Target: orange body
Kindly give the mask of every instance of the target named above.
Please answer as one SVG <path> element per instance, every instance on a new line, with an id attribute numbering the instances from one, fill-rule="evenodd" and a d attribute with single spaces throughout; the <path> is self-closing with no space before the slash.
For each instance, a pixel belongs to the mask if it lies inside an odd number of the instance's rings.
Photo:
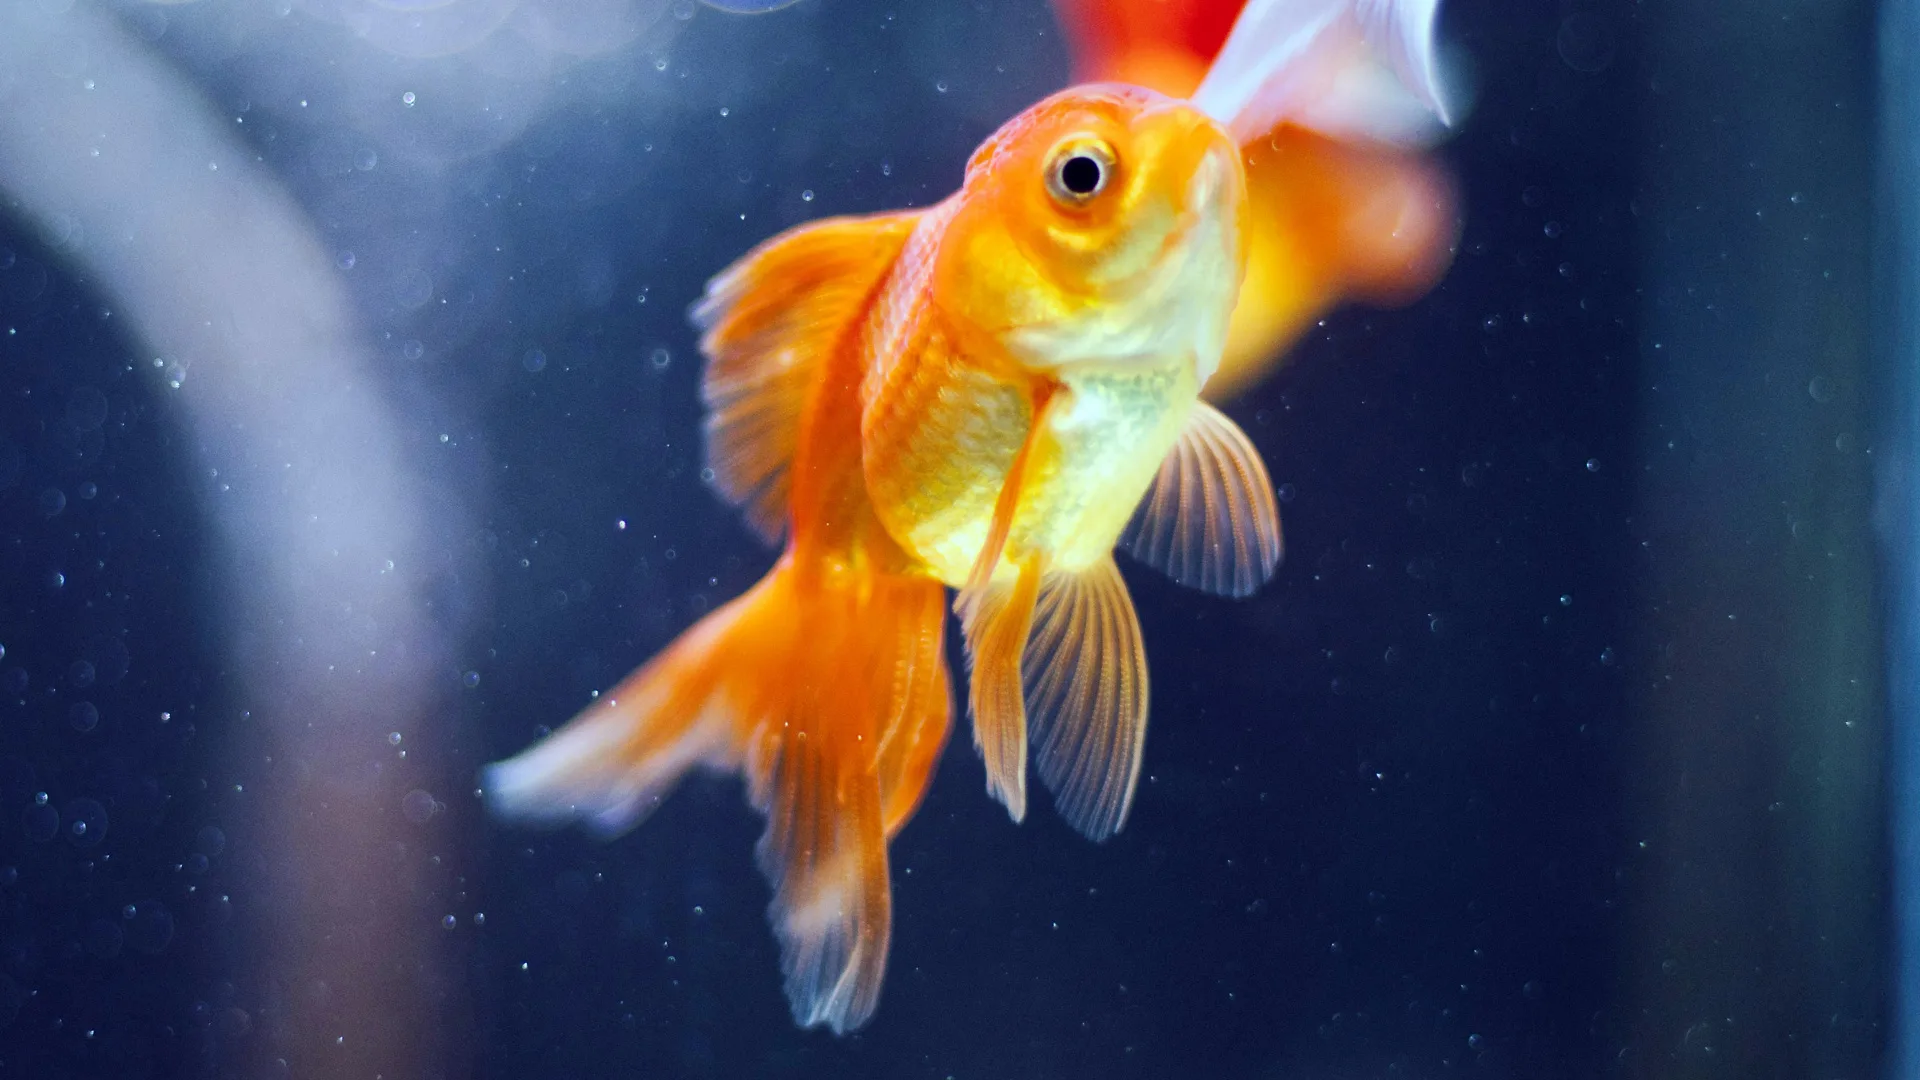
<path id="1" fill-rule="evenodd" d="M 1459 229 L 1452 185 L 1446 171 L 1420 152 L 1382 144 L 1341 140 L 1287 123 L 1248 147 L 1246 164 L 1250 194 L 1247 276 L 1220 369 L 1206 389 L 1207 397 L 1221 401 L 1254 384 L 1282 360 L 1288 347 L 1329 309 L 1351 300 L 1383 305 L 1407 304 L 1425 294 L 1447 270 Z M 1238 0 L 1054 0 L 1068 37 L 1078 80 L 1122 80 L 1178 96 L 1189 95 L 1205 75 L 1242 6 Z"/>
<path id="2" fill-rule="evenodd" d="M 949 586 L 966 635 L 974 731 L 991 791 L 1018 821 L 1025 811 L 1028 749 L 1067 820 L 1096 840 L 1120 828 L 1130 805 L 1146 733 L 1147 679 L 1141 633 L 1111 552 L 1119 542 L 1184 583 L 1233 596 L 1252 592 L 1277 564 L 1281 544 L 1271 485 L 1250 443 L 1197 393 L 1218 362 L 1242 275 L 1248 206 L 1239 148 L 1220 126 L 1188 105 L 1136 87 L 1095 86 L 1059 94 L 1012 120 L 973 156 L 961 191 L 926 211 L 817 222 L 772 239 L 714 280 L 697 312 L 707 357 L 708 457 L 716 485 L 768 539 L 786 538 L 784 556 L 751 592 L 716 611 L 550 738 L 489 771 L 485 784 L 496 808 L 512 816 L 584 820 L 613 832 L 633 825 L 695 764 L 740 771 L 769 825 L 760 845 L 795 1018 L 841 1031 L 865 1022 L 878 996 L 890 932 L 886 843 L 913 814 L 949 728 L 950 697 L 943 647 Z"/>

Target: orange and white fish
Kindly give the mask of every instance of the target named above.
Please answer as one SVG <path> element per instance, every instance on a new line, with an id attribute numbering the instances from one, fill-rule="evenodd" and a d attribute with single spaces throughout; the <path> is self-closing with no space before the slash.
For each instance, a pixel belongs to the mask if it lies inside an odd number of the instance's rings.
<path id="1" fill-rule="evenodd" d="M 1325 20 L 1328 39 L 1317 50 L 1321 62 L 1300 65 L 1289 75 L 1304 85 L 1271 99 L 1283 107 L 1266 115 L 1254 110 L 1240 122 L 1246 130 L 1271 122 L 1266 139 L 1249 142 L 1246 163 L 1250 196 L 1247 275 L 1232 319 L 1220 368 L 1205 390 L 1210 400 L 1223 401 L 1260 380 L 1313 322 L 1338 304 L 1352 300 L 1386 306 L 1411 303 L 1436 284 L 1450 263 L 1459 228 L 1453 184 L 1446 170 L 1422 151 L 1448 117 L 1434 69 L 1432 41 L 1436 4 L 1355 4 L 1345 27 L 1325 4 L 1302 2 L 1273 6 L 1268 17 L 1288 21 L 1281 34 Z M 1077 80 L 1128 82 L 1183 97 L 1200 85 L 1242 7 L 1238 0 L 1054 0 L 1069 41 Z M 1366 51 L 1366 19 L 1392 36 L 1390 47 L 1376 54 L 1399 75 L 1398 85 L 1354 78 L 1366 68 L 1348 63 L 1354 51 Z"/>
<path id="2" fill-rule="evenodd" d="M 1311 39 L 1264 68 L 1261 49 L 1246 50 L 1208 110 L 1137 86 L 1093 84 L 1051 96 L 1010 121 L 972 155 L 959 192 L 927 210 L 820 221 L 773 238 L 714 279 L 694 312 L 706 357 L 707 453 L 716 486 L 783 555 L 755 588 L 705 618 L 559 731 L 485 775 L 492 806 L 509 817 L 584 821 L 608 833 L 635 825 L 693 765 L 739 772 L 768 825 L 759 845 L 790 1003 L 798 1023 L 844 1031 L 866 1022 L 877 1002 L 891 936 L 887 843 L 913 815 L 948 735 L 951 703 L 943 650 L 949 586 L 964 630 L 973 730 L 991 792 L 1018 821 L 1025 813 L 1028 753 L 1066 820 L 1095 840 L 1121 828 L 1135 794 L 1148 714 L 1148 675 L 1140 626 L 1112 553 L 1118 544 L 1185 585 L 1241 597 L 1269 578 L 1282 552 L 1270 479 L 1247 437 L 1198 395 L 1218 365 L 1243 274 L 1250 207 L 1235 119 L 1284 104 L 1291 66 L 1320 57 Z M 1314 0 L 1336 14 L 1375 0 Z"/>

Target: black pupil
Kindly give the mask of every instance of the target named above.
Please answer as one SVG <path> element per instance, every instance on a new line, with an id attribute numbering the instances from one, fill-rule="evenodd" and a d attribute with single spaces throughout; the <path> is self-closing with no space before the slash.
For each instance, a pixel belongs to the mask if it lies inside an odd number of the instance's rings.
<path id="1" fill-rule="evenodd" d="M 1061 169 L 1061 182 L 1068 191 L 1078 195 L 1088 195 L 1097 190 L 1101 182 L 1101 166 L 1094 158 L 1084 155 L 1076 155 L 1065 161 Z"/>

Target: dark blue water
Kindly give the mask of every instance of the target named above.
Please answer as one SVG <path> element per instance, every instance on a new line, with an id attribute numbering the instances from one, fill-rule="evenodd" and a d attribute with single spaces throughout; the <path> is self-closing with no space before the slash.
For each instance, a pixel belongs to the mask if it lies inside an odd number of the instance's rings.
<path id="1" fill-rule="evenodd" d="M 747 21 L 701 9 L 657 49 L 651 39 L 504 83 L 546 95 L 505 135 L 465 112 L 417 127 L 369 121 L 340 67 L 267 48 L 272 33 L 212 5 L 127 9 L 132 22 L 222 110 L 307 211 L 378 345 L 383 383 L 432 482 L 472 508 L 473 528 L 448 541 L 438 610 L 454 633 L 429 761 L 370 745 L 365 758 L 440 804 L 386 807 L 413 830 L 389 853 L 423 951 L 379 970 L 444 1076 L 1084 1077 L 1797 1076 L 1870 1076 L 1881 1037 L 1876 832 L 1821 835 L 1817 807 L 1763 768 L 1703 782 L 1705 809 L 1745 823 L 1720 877 L 1701 884 L 1660 823 L 1688 815 L 1692 778 L 1659 772 L 1672 717 L 1651 703 L 1689 637 L 1661 628 L 1686 601 L 1638 504 L 1660 463 L 1645 398 L 1665 362 L 1643 324 L 1651 292 L 1685 297 L 1690 281 L 1651 278 L 1667 229 L 1662 93 L 1685 73 L 1636 3 L 1449 4 L 1442 35 L 1471 57 L 1478 92 L 1468 123 L 1441 152 L 1460 177 L 1467 221 L 1454 267 L 1433 295 L 1403 311 L 1341 310 L 1298 346 L 1281 373 L 1231 405 L 1280 484 L 1288 555 L 1274 583 L 1245 603 L 1202 597 L 1123 561 L 1152 659 L 1153 718 L 1140 794 L 1124 833 L 1094 847 L 1041 807 L 1017 828 L 992 800 L 959 725 L 923 809 L 892 846 L 895 917 L 889 980 L 873 1024 L 847 1039 L 792 1028 L 751 848 L 760 828 L 734 781 L 695 776 L 637 832 L 615 842 L 510 829 L 488 820 L 470 790 L 478 766 L 522 748 L 763 572 L 772 557 L 700 482 L 696 352 L 683 313 L 709 276 L 772 231 L 819 215 L 929 204 L 952 190 L 968 153 L 998 122 L 1064 81 L 1067 58 L 1040 3 L 808 3 Z M 260 808 L 309 789 L 253 748 L 253 701 L 232 680 L 223 566 L 204 522 L 222 495 L 152 359 L 70 252 L 0 215 L 0 1075 L 30 1077 L 331 1076 L 324 1046 L 295 1037 L 290 1019 L 317 990 L 276 976 L 265 868 L 302 854 L 270 845 Z M 1758 618 L 1784 620 L 1819 596 L 1773 594 L 1790 518 L 1857 540 L 1867 526 L 1857 503 L 1801 499 L 1826 481 L 1762 466 L 1755 489 L 1795 505 L 1759 526 Z M 1869 891 L 1827 897 L 1784 834 L 1800 829 L 1863 850 Z M 1718 731 L 1707 761 L 1776 756 L 1811 776 L 1830 758 Z M 1834 203 L 1867 190 L 1865 142 L 1820 157 Z M 1869 65 L 1868 9 L 1850 10 L 1817 63 Z M 368 82 L 458 86 L 427 60 L 361 60 Z M 1735 176 L 1753 162 L 1703 129 L 1681 156 Z M 1824 91 L 1841 123 L 1872 110 L 1866 74 Z M 1839 919 L 1838 984 L 1803 973 Z M 1818 258 L 1863 282 L 1864 249 L 1834 240 Z M 1706 350 L 1692 364 L 1744 387 L 1743 360 Z M 1844 645 L 1834 663 L 1876 678 L 1870 640 Z M 1763 628 L 1739 665 L 1789 664 Z M 1715 684 L 1748 667 L 1681 666 L 1680 683 Z M 352 38 L 315 20 L 309 32 L 351 57 Z M 1785 371 L 1794 402 L 1820 401 L 1801 371 Z M 1781 236 L 1829 237 L 1812 217 Z M 1715 945 L 1717 922 L 1754 936 Z"/>

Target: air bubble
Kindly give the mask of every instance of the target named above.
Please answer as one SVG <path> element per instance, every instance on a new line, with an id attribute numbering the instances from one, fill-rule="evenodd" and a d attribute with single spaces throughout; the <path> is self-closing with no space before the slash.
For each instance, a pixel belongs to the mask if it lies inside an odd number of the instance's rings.
<path id="1" fill-rule="evenodd" d="M 423 824 L 429 820 L 442 808 L 430 793 L 420 789 L 414 789 L 406 794 L 402 801 L 402 810 L 405 817 L 414 824 Z"/>
<path id="2" fill-rule="evenodd" d="M 226 838 L 222 830 L 212 825 L 205 825 L 197 832 L 194 844 L 195 850 L 209 857 L 215 857 L 221 854 L 224 849 Z"/>
<path id="3" fill-rule="evenodd" d="M 541 372 L 547 364 L 547 358 L 541 349 L 535 348 L 529 350 L 523 355 L 522 364 L 525 370 L 531 373 Z"/>
<path id="4" fill-rule="evenodd" d="M 656 348 L 650 354 L 649 361 L 654 371 L 665 371 L 671 364 L 671 353 L 666 348 Z"/>
<path id="5" fill-rule="evenodd" d="M 395 301 L 405 308 L 411 310 L 420 308 L 429 302 L 433 296 L 434 286 L 431 277 L 423 270 L 416 267 L 403 271 L 396 280 L 394 294 Z"/>
<path id="6" fill-rule="evenodd" d="M 462 680 L 464 686 L 468 689 L 473 689 L 479 687 L 481 680 L 481 675 L 476 671 L 470 670 L 464 673 Z"/>
<path id="7" fill-rule="evenodd" d="M 424 354 L 424 346 L 418 339 L 409 339 L 402 345 L 402 355 L 406 360 L 415 361 L 421 359 Z"/>
<path id="8" fill-rule="evenodd" d="M 90 733 L 96 729 L 100 720 L 100 713 L 92 702 L 80 701 L 69 708 L 69 721 L 75 732 Z"/>
<path id="9" fill-rule="evenodd" d="M 79 848 L 90 848 L 96 846 L 104 839 L 108 831 L 108 819 L 105 807 L 98 801 L 88 798 L 80 798 L 67 803 L 64 815 L 67 822 L 66 831 L 69 841 Z"/>

